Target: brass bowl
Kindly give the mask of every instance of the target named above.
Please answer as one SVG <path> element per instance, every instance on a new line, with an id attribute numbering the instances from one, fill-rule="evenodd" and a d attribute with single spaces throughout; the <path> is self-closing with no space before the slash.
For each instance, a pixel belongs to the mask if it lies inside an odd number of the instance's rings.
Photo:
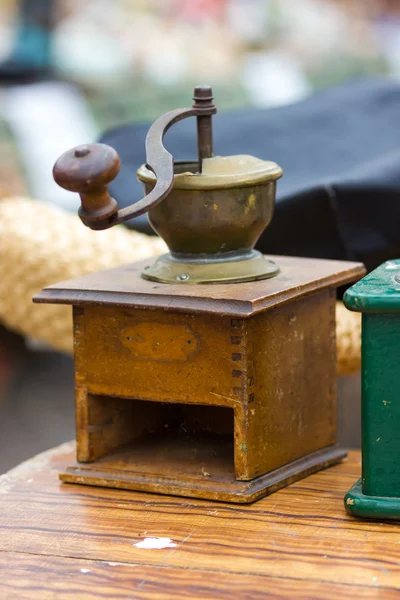
<path id="1" fill-rule="evenodd" d="M 272 219 L 275 204 L 276 180 L 283 173 L 277 164 L 245 156 L 246 157 L 219 157 L 204 160 L 203 174 L 197 174 L 198 162 L 175 162 L 175 177 L 174 186 L 170 194 L 154 208 L 149 211 L 149 220 L 153 228 L 164 240 L 168 246 L 172 255 L 177 258 L 192 255 L 193 260 L 204 258 L 221 260 L 224 253 L 238 253 L 243 256 L 250 253 L 262 233 Z M 137 172 L 139 180 L 143 182 L 147 193 L 155 186 L 155 176 L 144 164 Z M 220 169 L 216 175 L 207 166 L 208 161 L 214 161 L 214 169 Z M 242 163 L 240 166 L 249 170 L 242 174 L 237 164 L 232 165 L 232 159 Z M 247 159 L 251 159 L 253 171 L 250 170 Z M 254 169 L 254 160 L 258 169 Z"/>

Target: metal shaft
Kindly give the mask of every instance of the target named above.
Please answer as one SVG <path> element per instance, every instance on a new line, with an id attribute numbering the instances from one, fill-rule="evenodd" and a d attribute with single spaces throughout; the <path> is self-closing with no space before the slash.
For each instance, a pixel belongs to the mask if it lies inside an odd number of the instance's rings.
<path id="1" fill-rule="evenodd" d="M 213 155 L 212 117 L 210 114 L 197 116 L 198 155 L 200 172 L 201 172 L 203 159 L 212 157 Z M 193 99 L 194 101 L 193 108 L 200 109 L 204 109 L 208 111 L 214 107 L 212 90 L 210 86 L 203 85 L 195 87 Z"/>

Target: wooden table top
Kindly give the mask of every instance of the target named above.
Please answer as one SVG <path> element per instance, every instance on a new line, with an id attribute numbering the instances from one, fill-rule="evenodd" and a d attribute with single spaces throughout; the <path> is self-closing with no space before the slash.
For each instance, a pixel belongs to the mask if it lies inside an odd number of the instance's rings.
<path id="1" fill-rule="evenodd" d="M 378 598 L 398 599 L 400 595 L 400 524 L 360 521 L 347 516 L 343 507 L 343 496 L 360 474 L 360 453 L 352 452 L 344 463 L 311 476 L 252 505 L 242 506 L 59 483 L 57 472 L 72 461 L 73 443 L 68 443 L 29 460 L 0 478 L 0 599 L 127 599 L 220 599 L 293 598 L 297 599 Z"/>

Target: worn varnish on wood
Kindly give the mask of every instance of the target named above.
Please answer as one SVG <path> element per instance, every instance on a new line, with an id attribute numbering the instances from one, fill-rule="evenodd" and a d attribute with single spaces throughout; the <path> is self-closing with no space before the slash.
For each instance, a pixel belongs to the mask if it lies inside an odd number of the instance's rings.
<path id="1" fill-rule="evenodd" d="M 274 256 L 281 269 L 281 274 L 270 280 L 239 284 L 192 286 L 154 284 L 139 277 L 145 262 L 83 277 L 45 289 L 35 299 L 40 302 L 61 302 L 74 304 L 77 437 L 77 464 L 70 467 L 61 476 L 64 481 L 237 502 L 250 502 L 314 471 L 340 460 L 345 454 L 336 447 L 337 429 L 335 328 L 336 287 L 359 278 L 365 272 L 361 264 Z"/>
<path id="2" fill-rule="evenodd" d="M 306 478 L 250 505 L 236 505 L 119 490 L 59 484 L 58 471 L 73 460 L 75 448 L 69 444 L 32 459 L 0 478 L 0 598 L 10 600 L 89 600 L 93 599 L 178 600 L 254 599 L 335 600 L 341 598 L 385 600 L 398 599 L 400 594 L 400 524 L 360 521 L 347 515 L 343 507 L 343 496 L 351 483 L 360 476 L 360 454 L 352 451 L 344 462 Z M 163 549 L 149 548 L 148 538 L 164 538 Z"/>

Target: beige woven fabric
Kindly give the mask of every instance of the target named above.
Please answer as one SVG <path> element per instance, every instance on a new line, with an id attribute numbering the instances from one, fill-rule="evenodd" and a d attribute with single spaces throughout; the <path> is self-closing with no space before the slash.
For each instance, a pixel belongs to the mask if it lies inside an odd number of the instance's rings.
<path id="1" fill-rule="evenodd" d="M 361 365 L 361 313 L 349 312 L 341 302 L 337 302 L 336 309 L 336 325 L 337 347 L 337 370 L 340 375 L 350 374 L 359 370 Z"/>
<path id="2" fill-rule="evenodd" d="M 129 231 L 121 225 L 105 231 L 93 231 L 83 226 L 77 216 L 47 204 L 23 198 L 0 199 L 0 321 L 12 330 L 46 343 L 58 350 L 68 353 L 72 352 L 72 323 L 70 306 L 32 304 L 32 297 L 44 287 L 67 279 L 138 260 L 165 252 L 166 246 L 160 238 Z"/>
<path id="3" fill-rule="evenodd" d="M 23 198 L 0 199 L 0 321 L 9 328 L 24 335 L 46 343 L 58 350 L 68 353 L 72 353 L 72 323 L 71 306 L 32 304 L 32 297 L 43 288 L 60 281 L 160 254 L 166 250 L 164 242 L 158 238 L 130 231 L 121 226 L 105 231 L 93 231 L 83 226 L 78 217 L 44 203 Z M 337 326 L 338 370 L 340 374 L 350 373 L 358 369 L 360 364 L 360 318 L 358 314 L 347 311 L 341 303 L 337 303 Z"/>

